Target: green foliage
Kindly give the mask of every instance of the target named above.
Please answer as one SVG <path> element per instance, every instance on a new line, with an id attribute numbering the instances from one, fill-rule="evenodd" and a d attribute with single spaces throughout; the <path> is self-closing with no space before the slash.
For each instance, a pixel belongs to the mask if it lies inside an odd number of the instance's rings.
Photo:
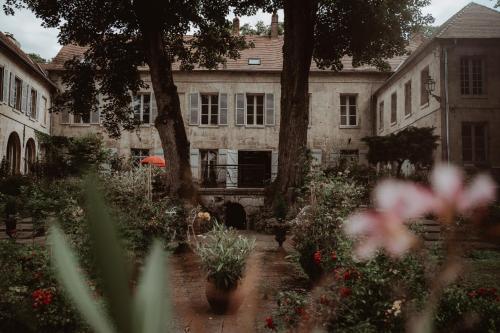
<path id="1" fill-rule="evenodd" d="M 92 169 L 100 169 L 104 163 L 108 161 L 110 155 L 108 151 L 104 146 L 102 139 L 98 136 L 94 134 L 90 134 L 80 137 L 50 136 L 39 134 L 40 144 L 44 147 L 45 151 L 44 159 L 37 168 L 42 175 L 51 178 L 56 178 L 68 176 L 77 176 Z"/>
<path id="2" fill-rule="evenodd" d="M 498 332 L 500 329 L 500 297 L 495 289 L 491 288 L 481 288 L 474 290 L 467 291 L 462 288 L 454 287 L 450 287 L 445 292 L 439 304 L 435 319 L 436 330 L 443 332 L 463 331 L 470 332 Z"/>
<path id="3" fill-rule="evenodd" d="M 385 164 L 394 162 L 398 164 L 397 172 L 400 173 L 402 165 L 404 161 L 409 161 L 418 169 L 422 169 L 427 168 L 433 164 L 434 157 L 433 154 L 438 145 L 438 141 L 439 137 L 433 134 L 435 128 L 431 127 L 409 127 L 402 131 L 385 136 L 366 137 L 362 139 L 369 147 L 369 151 L 367 157 L 369 162 L 373 164 L 381 163 Z"/>
<path id="4" fill-rule="evenodd" d="M 39 54 L 35 53 L 30 53 L 26 54 L 31 58 L 31 60 L 35 62 L 35 63 L 39 63 L 43 64 L 47 63 L 47 60 L 40 56 Z"/>
<path id="5" fill-rule="evenodd" d="M 110 214 L 106 208 L 102 195 L 98 192 L 97 187 L 90 179 L 86 185 L 86 214 L 89 225 L 89 230 L 98 270 L 102 280 L 103 292 L 107 306 L 107 313 L 93 299 L 85 278 L 78 267 L 76 258 L 59 229 L 55 226 L 51 232 L 51 241 L 54 264 L 59 278 L 75 305 L 95 332 L 103 333 L 114 332 L 164 332 L 168 321 L 167 297 L 165 285 L 166 277 L 165 259 L 159 243 L 154 246 L 151 254 L 146 261 L 135 296 L 130 295 L 129 287 L 130 277 L 125 255 L 121 249 L 115 227 L 111 221 Z"/>
<path id="6" fill-rule="evenodd" d="M 275 329 L 280 332 L 290 332 L 301 324 L 302 321 L 307 321 L 310 316 L 307 312 L 308 305 L 306 293 L 303 289 L 298 291 L 283 291 L 278 293 L 277 298 L 277 304 L 278 306 L 272 317 Z"/>
<path id="7" fill-rule="evenodd" d="M 231 229 L 227 229 L 224 225 L 216 223 L 212 231 L 207 234 L 205 239 L 197 246 L 196 251 L 200 258 L 209 280 L 213 281 L 217 288 L 226 289 L 230 289 L 235 288 L 243 275 L 247 259 L 254 247 L 255 242 L 237 234 L 235 230 Z"/>
<path id="8" fill-rule="evenodd" d="M 51 332 L 86 331 L 85 326 L 79 321 L 74 309 L 68 301 L 66 296 L 58 286 L 50 266 L 49 253 L 44 247 L 18 244 L 10 241 L 0 241 L 0 295 L 0 332 Z M 36 295 L 41 294 L 46 297 L 37 300 Z"/>
<path id="9" fill-rule="evenodd" d="M 263 21 L 259 20 L 255 25 L 256 26 L 252 26 L 248 23 L 245 24 L 241 26 L 240 31 L 241 35 L 248 36 L 246 35 L 261 36 L 270 36 L 271 34 L 271 27 L 270 25 L 266 25 Z M 279 21 L 278 26 L 278 35 L 281 35 L 280 36 L 284 34 L 284 23 Z"/>

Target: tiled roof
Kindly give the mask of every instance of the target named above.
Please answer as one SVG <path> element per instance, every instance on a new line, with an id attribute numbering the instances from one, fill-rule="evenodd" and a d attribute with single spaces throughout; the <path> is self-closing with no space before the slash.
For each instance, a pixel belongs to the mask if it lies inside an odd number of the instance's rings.
<path id="1" fill-rule="evenodd" d="M 0 47 L 4 47 L 16 56 L 36 74 L 44 80 L 51 85 L 55 87 L 53 83 L 49 79 L 46 72 L 42 68 L 39 64 L 33 61 L 27 54 L 23 52 L 21 48 L 14 43 L 8 36 L 1 32 L 0 33 Z"/>
<path id="2" fill-rule="evenodd" d="M 425 41 L 406 59 L 392 76 L 379 88 L 375 94 L 377 94 L 391 84 L 394 79 L 398 77 L 401 72 L 416 58 L 426 50 L 428 46 L 438 40 L 445 39 L 500 39 L 500 12 L 490 8 L 471 2 L 454 15 L 439 27 L 429 39 Z"/>
<path id="3" fill-rule="evenodd" d="M 437 38 L 500 38 L 500 12 L 484 6 L 471 2 L 439 28 L 433 37 Z"/>
<path id="4" fill-rule="evenodd" d="M 265 36 L 248 36 L 246 41 L 253 42 L 254 47 L 243 50 L 239 59 L 235 60 L 228 59 L 225 66 L 221 66 L 218 70 L 235 71 L 251 71 L 278 72 L 282 70 L 282 57 L 283 37 L 273 38 Z M 48 70 L 56 70 L 64 68 L 64 63 L 74 57 L 82 56 L 87 48 L 74 45 L 67 45 L 62 47 L 60 51 L 49 65 L 45 67 Z M 375 67 L 369 66 L 361 66 L 354 69 L 350 58 L 346 57 L 342 60 L 344 67 L 343 72 L 371 72 L 378 71 Z M 387 60 L 393 72 L 408 56 L 400 56 Z M 249 65 L 247 60 L 251 58 L 258 58 L 262 61 L 260 65 Z M 410 43 L 409 50 L 415 49 L 418 46 L 414 43 Z M 313 62 L 311 69 L 313 71 L 320 71 Z M 179 63 L 173 65 L 173 70 L 179 70 Z M 195 68 L 195 70 L 205 70 L 202 68 Z"/>

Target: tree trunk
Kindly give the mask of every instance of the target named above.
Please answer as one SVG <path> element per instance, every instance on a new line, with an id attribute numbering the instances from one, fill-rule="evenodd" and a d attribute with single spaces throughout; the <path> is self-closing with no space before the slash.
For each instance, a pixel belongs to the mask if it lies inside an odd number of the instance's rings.
<path id="1" fill-rule="evenodd" d="M 307 133 L 309 120 L 309 86 L 308 82 L 314 44 L 313 40 L 314 28 L 317 6 L 317 0 L 285 0 L 284 5 L 284 23 L 285 29 L 283 52 L 283 68 L 281 76 L 281 116 L 279 142 L 278 173 L 274 189 L 283 196 L 288 203 L 292 203 L 295 199 L 293 191 L 303 184 L 306 163 L 305 163 L 307 148 Z"/>
<path id="2" fill-rule="evenodd" d="M 169 195 L 187 200 L 195 201 L 195 189 L 193 185 L 190 164 L 190 144 L 188 140 L 182 116 L 177 88 L 173 81 L 172 64 L 167 52 L 167 48 L 162 37 L 162 31 L 146 12 L 145 16 L 139 15 L 145 50 L 150 71 L 152 85 L 157 105 L 158 113 L 155 122 L 155 126 L 159 133 L 167 168 L 165 182 Z"/>

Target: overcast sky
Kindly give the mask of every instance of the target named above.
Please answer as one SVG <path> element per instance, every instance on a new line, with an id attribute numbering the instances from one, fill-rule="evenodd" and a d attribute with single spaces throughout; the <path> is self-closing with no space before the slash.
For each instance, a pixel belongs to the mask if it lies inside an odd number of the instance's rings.
<path id="1" fill-rule="evenodd" d="M 57 39 L 58 31 L 55 29 L 46 29 L 41 26 L 41 21 L 34 16 L 31 12 L 26 10 L 16 11 L 15 16 L 6 16 L 0 8 L 0 31 L 13 33 L 15 37 L 21 44 L 22 49 L 28 53 L 37 53 L 47 59 L 51 59 L 56 55 L 60 48 Z M 471 1 L 469 0 L 432 0 L 432 4 L 425 9 L 425 13 L 431 13 L 436 20 L 435 24 L 441 24 L 451 16 Z M 240 19 L 241 25 L 246 23 L 255 24 L 258 20 L 262 20 L 267 23 L 270 23 L 270 14 L 261 13 L 252 17 L 244 17 Z M 475 2 L 482 4 L 489 7 L 493 7 L 497 0 L 476 0 Z M 5 0 L 0 0 L 0 4 L 3 4 Z M 282 12 L 280 16 L 280 22 L 282 19 Z"/>

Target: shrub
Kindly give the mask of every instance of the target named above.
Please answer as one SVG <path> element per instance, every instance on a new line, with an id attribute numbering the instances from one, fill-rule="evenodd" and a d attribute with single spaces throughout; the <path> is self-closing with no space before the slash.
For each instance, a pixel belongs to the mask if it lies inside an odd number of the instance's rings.
<path id="1" fill-rule="evenodd" d="M 254 247 L 255 241 L 251 241 L 240 235 L 233 229 L 228 229 L 223 225 L 216 223 L 212 231 L 207 234 L 205 239 L 197 246 L 196 251 L 200 258 L 203 266 L 207 274 L 207 278 L 216 284 L 217 288 L 229 290 L 236 286 L 243 275 L 247 259 Z"/>

